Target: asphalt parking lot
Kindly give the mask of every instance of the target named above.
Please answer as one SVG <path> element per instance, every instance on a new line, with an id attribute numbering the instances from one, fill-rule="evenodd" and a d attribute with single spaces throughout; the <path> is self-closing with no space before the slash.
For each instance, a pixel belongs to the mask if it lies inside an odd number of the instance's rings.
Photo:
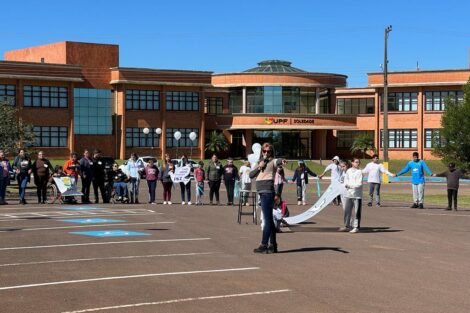
<path id="1" fill-rule="evenodd" d="M 362 232 L 355 234 L 336 232 L 342 221 L 342 209 L 331 205 L 314 218 L 303 224 L 286 228 L 278 236 L 279 254 L 256 255 L 251 251 L 260 244 L 260 226 L 252 223 L 249 216 L 242 216 L 242 224 L 237 224 L 237 206 L 190 206 L 178 204 L 179 189 L 175 190 L 173 205 L 161 205 L 161 185 L 158 185 L 158 205 L 64 205 L 12 204 L 0 207 L 0 312 L 213 312 L 469 312 L 470 208 L 462 208 L 454 213 L 430 206 L 423 210 L 409 209 L 409 203 L 383 203 L 382 207 L 363 207 Z M 292 184 L 285 193 L 292 214 L 300 213 L 309 207 L 293 205 L 296 201 Z M 408 188 L 408 185 L 397 184 L 386 188 Z M 141 193 L 147 195 L 142 185 Z"/>

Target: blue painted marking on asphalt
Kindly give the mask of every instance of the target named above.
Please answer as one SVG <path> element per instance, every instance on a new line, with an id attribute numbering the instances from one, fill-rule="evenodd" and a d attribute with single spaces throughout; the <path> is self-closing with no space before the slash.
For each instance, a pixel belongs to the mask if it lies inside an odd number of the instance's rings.
<path id="1" fill-rule="evenodd" d="M 106 208 L 93 207 L 83 206 L 64 206 L 66 207 L 62 207 L 62 209 L 69 210 L 78 210 L 82 211 L 89 210 L 101 210 Z"/>
<path id="2" fill-rule="evenodd" d="M 148 233 L 119 230 L 100 230 L 98 231 L 88 231 L 74 232 L 70 232 L 70 234 L 83 235 L 87 236 L 100 237 L 115 237 L 136 236 L 145 236 L 152 235 Z"/>
<path id="3" fill-rule="evenodd" d="M 86 219 L 68 219 L 60 220 L 64 222 L 74 223 L 87 224 L 106 223 L 114 223 L 127 222 L 124 220 L 109 219 L 97 218 L 90 218 Z"/>

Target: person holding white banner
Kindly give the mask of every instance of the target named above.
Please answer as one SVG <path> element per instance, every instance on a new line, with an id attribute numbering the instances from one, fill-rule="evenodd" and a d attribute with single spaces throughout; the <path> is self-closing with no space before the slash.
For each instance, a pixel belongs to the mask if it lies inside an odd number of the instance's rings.
<path id="1" fill-rule="evenodd" d="M 344 196 L 344 224 L 346 225 L 338 230 L 344 232 L 348 231 L 351 233 L 355 233 L 359 232 L 360 226 L 362 203 L 362 181 L 363 177 L 361 169 L 359 168 L 360 164 L 360 160 L 358 158 L 354 158 L 352 163 L 352 167 L 346 171 L 343 183 L 346 189 Z"/>
<path id="2" fill-rule="evenodd" d="M 340 159 L 338 156 L 334 156 L 331 161 L 333 162 L 327 166 L 322 174 L 317 177 L 320 179 L 322 179 L 326 173 L 326 172 L 331 171 L 331 180 L 337 180 L 339 181 L 342 174 L 342 172 L 339 163 L 340 165 Z M 338 196 L 338 197 L 334 199 L 333 203 L 338 206 L 341 205 L 341 196 Z"/>
<path id="3" fill-rule="evenodd" d="M 184 205 L 186 204 L 185 199 L 185 195 L 186 193 L 187 204 L 189 205 L 193 204 L 191 202 L 191 180 L 187 180 L 179 183 L 181 192 L 181 204 Z M 178 164 L 178 167 L 188 167 L 190 168 L 190 172 L 193 172 L 193 167 L 191 163 L 189 161 L 186 155 L 182 155 L 182 157 Z M 188 177 L 189 179 L 189 174 Z"/>
<path id="4" fill-rule="evenodd" d="M 261 245 L 252 251 L 255 253 L 277 253 L 278 251 L 276 236 L 276 231 L 273 218 L 274 198 L 274 177 L 278 166 L 287 164 L 286 159 L 274 159 L 274 151 L 273 146 L 269 143 L 264 143 L 262 147 L 258 163 L 254 169 L 250 172 L 250 178 L 252 179 L 256 177 L 256 186 L 258 194 L 260 198 L 264 224 L 262 235 Z M 270 242 L 269 248 L 268 246 L 268 242 Z"/>

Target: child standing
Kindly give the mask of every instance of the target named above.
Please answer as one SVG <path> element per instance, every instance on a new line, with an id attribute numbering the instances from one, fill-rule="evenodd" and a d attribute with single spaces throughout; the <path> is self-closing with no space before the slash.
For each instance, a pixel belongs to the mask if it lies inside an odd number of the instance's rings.
<path id="1" fill-rule="evenodd" d="M 297 198 L 298 202 L 297 205 L 302 205 L 300 204 L 306 205 L 306 189 L 308 182 L 308 174 L 316 178 L 317 174 L 313 172 L 305 165 L 304 161 L 299 161 L 299 165 L 297 169 L 295 171 L 292 181 L 297 183 Z"/>
<path id="2" fill-rule="evenodd" d="M 274 182 L 274 186 L 275 194 L 281 196 L 282 194 L 284 182 L 288 183 L 287 182 L 287 179 L 286 181 L 284 170 L 282 166 L 278 166 L 276 172 Z"/>
<path id="3" fill-rule="evenodd" d="M 249 177 L 251 169 L 251 167 L 250 163 L 246 158 L 244 161 L 244 165 L 240 167 L 239 173 L 241 186 L 240 187 L 240 195 L 243 205 L 247 205 L 248 198 L 248 194 L 247 193 L 251 191 L 251 178 Z"/>
<path id="4" fill-rule="evenodd" d="M 448 170 L 444 172 L 438 174 L 432 175 L 439 177 L 446 177 L 447 181 L 448 206 L 445 210 L 452 210 L 452 203 L 453 205 L 453 210 L 457 212 L 457 200 L 459 185 L 459 180 L 462 178 L 469 178 L 463 175 L 466 173 L 462 170 L 456 168 L 454 163 L 448 163 Z"/>
<path id="5" fill-rule="evenodd" d="M 161 177 L 161 179 L 163 187 L 163 204 L 167 204 L 171 205 L 172 204 L 171 199 L 171 189 L 173 184 L 171 176 L 174 172 L 174 165 L 170 162 L 166 163 L 162 170 Z"/>
<path id="6" fill-rule="evenodd" d="M 344 185 L 346 189 L 346 193 L 344 196 L 344 219 L 345 227 L 339 229 L 339 231 L 348 231 L 352 233 L 359 233 L 361 217 L 362 199 L 362 181 L 363 177 L 361 169 L 359 168 L 360 164 L 360 160 L 358 158 L 354 158 L 352 163 L 352 167 L 347 170 L 344 179 Z"/>
<path id="7" fill-rule="evenodd" d="M 194 170 L 194 173 L 196 181 L 196 205 L 203 205 L 202 198 L 203 200 L 204 192 L 204 186 L 205 176 L 204 165 L 203 161 L 199 161 L 198 163 L 199 167 Z"/>
<path id="8" fill-rule="evenodd" d="M 158 178 L 159 171 L 157 167 L 154 163 L 154 159 L 150 159 L 144 170 L 145 172 L 145 178 L 146 178 L 149 190 L 149 203 L 152 204 L 156 204 L 155 199 L 157 180 L 157 176 Z"/>

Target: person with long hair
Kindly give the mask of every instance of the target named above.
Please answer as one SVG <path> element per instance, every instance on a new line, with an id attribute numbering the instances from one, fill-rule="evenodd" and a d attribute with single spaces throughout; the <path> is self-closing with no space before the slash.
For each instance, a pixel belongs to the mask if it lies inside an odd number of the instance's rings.
<path id="1" fill-rule="evenodd" d="M 9 174 L 12 170 L 9 160 L 5 158 L 4 150 L 0 150 L 0 171 L 1 169 L 0 176 L 0 205 L 4 205 L 8 204 L 5 200 L 7 186 L 9 183 L 10 178 Z"/>
<path id="2" fill-rule="evenodd" d="M 347 170 L 345 174 L 343 183 L 346 189 L 346 192 L 344 196 L 344 218 L 345 226 L 338 230 L 343 232 L 348 231 L 351 233 L 355 233 L 359 232 L 361 219 L 362 203 L 362 189 L 363 191 L 362 182 L 363 176 L 362 171 L 359 166 L 360 166 L 360 161 L 358 158 L 354 158 L 352 163 L 352 167 Z"/>
<path id="3" fill-rule="evenodd" d="M 16 172 L 19 192 L 19 204 L 27 204 L 25 197 L 25 193 L 27 185 L 30 180 L 30 176 L 32 172 L 32 164 L 30 158 L 26 154 L 24 149 L 20 149 L 13 163 L 13 168 Z"/>
<path id="4" fill-rule="evenodd" d="M 53 169 L 52 165 L 49 160 L 44 157 L 43 151 L 38 151 L 38 157 L 32 165 L 32 170 L 34 177 L 34 182 L 37 187 L 37 195 L 39 204 L 45 204 L 47 199 L 47 184 L 49 180 L 50 174 L 52 173 Z"/>
<path id="5" fill-rule="evenodd" d="M 208 165 L 206 170 L 208 182 L 210 188 L 209 195 L 210 205 L 214 204 L 213 203 L 213 198 L 215 194 L 216 205 L 220 205 L 219 196 L 219 191 L 221 183 L 221 179 L 223 174 L 223 169 L 222 165 L 218 159 L 217 155 L 214 154 L 211 159 Z"/>
<path id="6" fill-rule="evenodd" d="M 166 162 L 161 171 L 160 178 L 163 188 L 163 202 L 164 206 L 166 204 L 170 205 L 172 204 L 171 199 L 171 189 L 173 184 L 171 176 L 174 171 L 174 166 L 172 162 L 170 161 L 171 162 Z"/>
<path id="7" fill-rule="evenodd" d="M 140 176 L 144 169 L 144 165 L 141 159 L 140 161 L 136 153 L 131 153 L 131 156 L 127 164 L 127 172 L 129 173 L 130 185 L 130 195 L 131 203 L 139 204 L 138 196 L 139 194 Z"/>
<path id="8" fill-rule="evenodd" d="M 273 218 L 274 196 L 275 198 L 274 187 L 274 178 L 278 166 L 287 164 L 287 161 L 283 159 L 275 159 L 273 146 L 269 143 L 264 143 L 262 146 L 258 163 L 250 173 L 250 178 L 256 178 L 256 188 L 260 199 L 263 217 L 264 225 L 262 233 L 262 237 L 261 244 L 258 248 L 254 249 L 254 253 L 277 253 L 278 250 L 276 238 L 276 231 Z M 268 247 L 268 241 L 270 244 Z"/>
<path id="9" fill-rule="evenodd" d="M 298 199 L 297 205 L 302 205 L 300 204 L 306 205 L 306 194 L 308 182 L 308 175 L 315 177 L 318 175 L 312 171 L 305 165 L 304 161 L 299 161 L 299 165 L 297 169 L 295 170 L 294 175 L 292 179 L 293 182 L 296 182 L 297 186 L 297 201 Z"/>

